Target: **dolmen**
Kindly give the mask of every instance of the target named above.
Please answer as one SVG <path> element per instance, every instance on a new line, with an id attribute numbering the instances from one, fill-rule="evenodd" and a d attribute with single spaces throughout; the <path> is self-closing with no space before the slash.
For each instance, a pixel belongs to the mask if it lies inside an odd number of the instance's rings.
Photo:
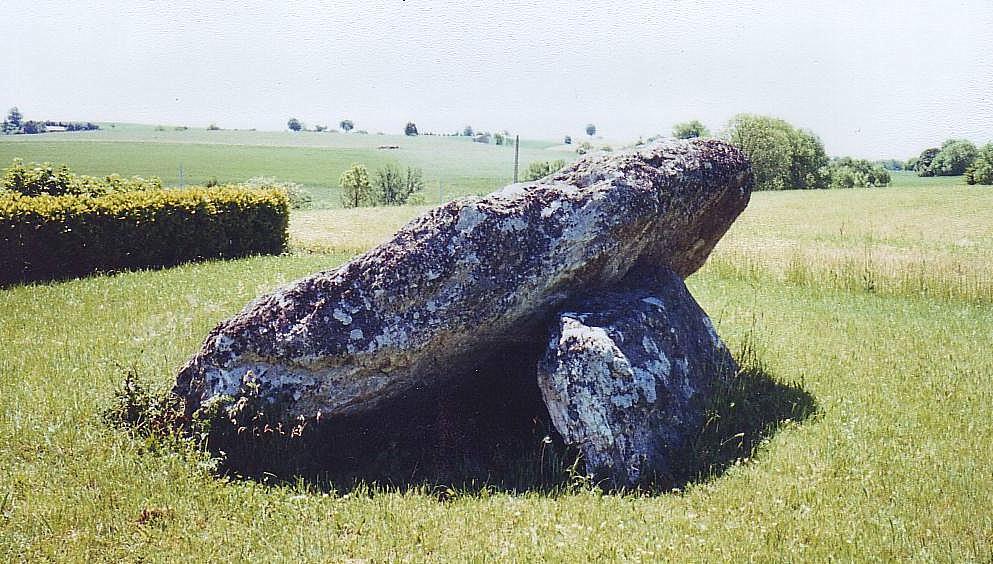
<path id="1" fill-rule="evenodd" d="M 493 351 L 531 349 L 540 360 L 533 370 L 551 420 L 565 442 L 581 449 L 588 472 L 619 486 L 637 485 L 652 474 L 669 472 L 672 456 L 698 430 L 715 385 L 737 368 L 709 319 L 686 289 L 683 280 L 701 267 L 720 238 L 748 203 L 754 179 L 749 164 L 742 152 L 721 140 L 664 140 L 615 153 L 592 154 L 538 181 L 513 184 L 482 198 L 451 201 L 411 221 L 386 242 L 333 270 L 317 273 L 260 297 L 211 331 L 198 351 L 180 371 L 174 388 L 190 415 L 219 396 L 237 399 L 248 388 L 288 418 L 328 420 L 370 412 L 412 390 L 441 389 L 472 371 L 483 358 L 493 359 Z"/>

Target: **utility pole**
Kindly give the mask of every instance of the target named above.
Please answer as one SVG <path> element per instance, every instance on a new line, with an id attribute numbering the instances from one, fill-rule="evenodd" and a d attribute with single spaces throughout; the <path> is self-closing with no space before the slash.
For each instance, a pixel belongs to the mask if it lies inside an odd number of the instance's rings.
<path id="1" fill-rule="evenodd" d="M 519 135 L 515 135 L 515 142 L 514 165 L 513 182 L 516 183 L 518 182 L 519 158 Z"/>

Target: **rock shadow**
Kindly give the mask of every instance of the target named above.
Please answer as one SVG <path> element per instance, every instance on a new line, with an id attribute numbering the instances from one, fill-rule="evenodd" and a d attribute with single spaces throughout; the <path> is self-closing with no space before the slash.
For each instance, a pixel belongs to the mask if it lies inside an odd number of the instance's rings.
<path id="1" fill-rule="evenodd" d="M 554 493 L 591 485 L 578 450 L 563 444 L 552 426 L 533 372 L 538 355 L 531 350 L 515 349 L 492 354 L 490 361 L 470 375 L 449 383 L 444 389 L 416 390 L 370 414 L 310 424 L 298 433 L 238 429 L 211 435 L 207 447 L 222 459 L 219 471 L 224 475 L 274 484 L 304 482 L 317 489 L 342 493 L 369 486 L 401 489 L 426 488 L 440 493 L 493 491 Z M 799 384 L 783 384 L 752 358 L 740 359 L 746 367 L 722 385 L 707 413 L 705 426 L 673 458 L 679 475 L 653 477 L 640 489 L 649 493 L 663 493 L 690 483 L 716 478 L 738 461 L 752 457 L 761 443 L 787 423 L 804 421 L 818 411 L 814 397 Z"/>

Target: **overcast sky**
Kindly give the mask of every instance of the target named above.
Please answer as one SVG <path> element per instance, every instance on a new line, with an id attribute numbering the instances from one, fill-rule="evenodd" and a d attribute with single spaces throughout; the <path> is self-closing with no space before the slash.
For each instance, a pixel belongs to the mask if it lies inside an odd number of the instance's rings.
<path id="1" fill-rule="evenodd" d="M 526 136 L 553 139 L 580 132 L 591 121 L 607 139 L 629 139 L 669 131 L 673 122 L 698 118 L 716 131 L 736 112 L 776 115 L 820 134 L 830 154 L 904 158 L 954 135 L 982 142 L 993 140 L 993 0 L 948 1 L 770 2 L 701 1 L 449 2 L 408 1 L 364 2 L 197 2 L 5 0 L 0 45 L 0 108 L 18 105 L 27 118 L 91 120 L 280 129 L 291 115 L 311 124 L 352 119 L 361 130 L 399 132 L 410 119 L 423 131 L 450 132 L 470 123 L 478 129 L 509 130 Z"/>

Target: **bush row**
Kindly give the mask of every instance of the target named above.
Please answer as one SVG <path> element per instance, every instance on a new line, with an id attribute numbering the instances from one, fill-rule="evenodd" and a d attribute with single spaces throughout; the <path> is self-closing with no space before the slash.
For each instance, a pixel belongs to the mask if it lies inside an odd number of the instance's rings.
<path id="1" fill-rule="evenodd" d="M 8 190 L 27 196 L 49 195 L 56 196 L 72 194 L 96 196 L 117 192 L 128 192 L 146 190 L 158 190 L 163 188 L 161 180 L 155 177 L 147 179 L 135 176 L 128 178 L 114 174 L 104 177 L 95 177 L 75 174 L 65 165 L 56 166 L 51 163 L 32 163 L 26 164 L 20 159 L 14 159 L 12 164 L 4 170 L 0 178 L 0 190 Z"/>
<path id="2" fill-rule="evenodd" d="M 153 190 L 113 193 L 101 196 L 69 195 L 41 195 L 32 197 L 12 192 L 0 194 L 0 284 L 68 278 L 95 272 L 169 266 L 198 259 L 239 257 L 254 254 L 277 254 L 283 252 L 287 246 L 289 206 L 286 193 L 276 190 L 250 190 L 234 186 L 225 186 L 208 189 L 196 187 L 180 190 Z"/>

